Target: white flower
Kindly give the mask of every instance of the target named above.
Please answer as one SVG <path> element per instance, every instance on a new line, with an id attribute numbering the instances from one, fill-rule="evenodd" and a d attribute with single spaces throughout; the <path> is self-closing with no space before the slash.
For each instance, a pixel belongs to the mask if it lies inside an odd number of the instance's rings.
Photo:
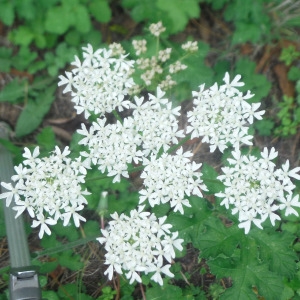
<path id="1" fill-rule="evenodd" d="M 92 112 L 100 116 L 113 111 L 116 107 L 120 110 L 128 106 L 129 101 L 125 99 L 129 89 L 134 85 L 131 75 L 133 71 L 133 62 L 126 59 L 127 55 L 123 55 L 123 50 L 115 44 L 112 47 L 113 50 L 100 49 L 94 52 L 91 44 L 83 48 L 83 54 L 84 60 L 82 64 L 76 56 L 72 64 L 76 66 L 71 73 L 66 71 L 66 77 L 60 74 L 58 86 L 65 85 L 64 93 L 71 91 L 72 100 L 75 104 L 75 108 L 78 114 L 84 112 L 85 117 L 88 118 Z M 119 55 L 119 58 L 114 58 L 113 55 Z"/>
<path id="2" fill-rule="evenodd" d="M 279 210 L 285 210 L 285 215 L 294 214 L 298 217 L 298 213 L 293 207 L 300 207 L 299 196 L 292 197 L 292 194 L 295 187 L 291 181 L 290 177 L 298 178 L 298 172 L 300 168 L 296 168 L 290 171 L 288 160 L 281 169 L 274 170 L 276 164 L 272 161 L 277 157 L 278 153 L 274 148 L 268 149 L 264 148 L 259 158 L 251 155 L 242 155 L 238 149 L 232 152 L 233 158 L 228 158 L 230 166 L 221 168 L 224 174 L 217 177 L 225 184 L 225 191 L 216 194 L 216 196 L 222 199 L 221 205 L 225 205 L 226 209 L 233 207 L 232 214 L 238 213 L 239 221 L 239 227 L 244 228 L 246 234 L 250 231 L 251 223 L 255 224 L 258 228 L 262 228 L 262 223 L 269 218 L 274 227 L 276 221 L 281 219 L 277 212 Z"/>
<path id="3" fill-rule="evenodd" d="M 137 56 L 139 56 L 141 54 L 146 52 L 147 51 L 146 42 L 147 44 L 146 40 L 142 39 L 143 40 L 134 40 L 133 39 L 132 44 L 135 50 Z"/>
<path id="4" fill-rule="evenodd" d="M 17 174 L 12 176 L 12 181 L 16 182 L 14 188 L 11 183 L 2 182 L 1 185 L 6 188 L 9 192 L 1 193 L 0 198 L 5 199 L 8 206 L 13 199 L 13 209 L 17 212 L 16 217 L 21 215 L 26 210 L 33 219 L 33 227 L 41 226 L 39 236 L 42 237 L 44 233 L 50 234 L 51 232 L 48 225 L 55 225 L 61 218 L 66 226 L 72 216 L 75 224 L 78 228 L 80 221 L 86 221 L 83 217 L 78 214 L 84 207 L 87 202 L 84 196 L 90 193 L 81 189 L 80 184 L 84 182 L 84 178 L 86 170 L 84 165 L 79 158 L 73 161 L 67 157 L 71 152 L 67 146 L 62 152 L 57 146 L 49 157 L 39 158 L 39 148 L 35 147 L 32 154 L 29 149 L 25 147 L 23 157 L 25 158 L 24 163 L 14 168 Z"/>
<path id="5" fill-rule="evenodd" d="M 207 190 L 207 189 L 201 178 L 202 174 L 198 170 L 201 166 L 201 164 L 190 163 L 191 152 L 183 152 L 183 148 L 179 148 L 174 156 L 166 153 L 163 154 L 158 158 L 152 155 L 150 160 L 144 160 L 143 163 L 145 167 L 141 175 L 144 180 L 145 189 L 140 191 L 141 196 L 140 199 L 140 203 L 144 202 L 148 198 L 149 204 L 152 206 L 162 203 L 170 202 L 170 206 L 176 211 L 179 210 L 183 215 L 183 206 L 187 206 L 190 207 L 189 201 L 184 197 L 193 194 L 203 197 L 202 196 L 201 190 Z"/>
<path id="6" fill-rule="evenodd" d="M 141 271 L 147 274 L 154 272 L 151 279 L 162 285 L 163 283 L 161 275 L 164 274 L 170 277 L 174 276 L 169 270 L 171 264 L 164 264 L 163 257 L 170 262 L 175 256 L 174 247 L 180 251 L 183 249 L 182 244 L 183 240 L 178 238 L 178 232 L 169 232 L 172 225 L 163 223 L 166 221 L 166 217 L 157 219 L 155 215 L 148 212 L 143 211 L 144 206 L 140 206 L 137 210 L 130 210 L 130 216 L 123 214 L 119 215 L 116 213 L 110 216 L 114 219 L 109 222 L 107 229 L 101 230 L 103 236 L 97 239 L 101 244 L 105 244 L 105 249 L 107 252 L 105 255 L 105 264 L 109 265 L 104 274 L 107 274 L 110 280 L 112 279 L 114 270 L 121 275 L 124 272 L 127 279 L 130 279 L 130 284 L 136 281 L 141 283 Z"/>
<path id="7" fill-rule="evenodd" d="M 189 41 L 187 42 L 181 46 L 183 50 L 190 52 L 194 52 L 198 51 L 198 45 L 196 41 L 192 42 L 193 41 Z"/>
<path id="8" fill-rule="evenodd" d="M 187 127 L 187 133 L 191 133 L 191 138 L 203 137 L 202 141 L 207 142 L 211 144 L 210 149 L 211 153 L 218 148 L 222 152 L 227 148 L 229 144 L 238 149 L 243 144 L 252 145 L 252 136 L 248 134 L 248 124 L 253 123 L 253 118 L 260 119 L 264 111 L 256 112 L 260 105 L 259 103 L 249 104 L 246 100 L 250 99 L 252 96 L 249 91 L 245 96 L 237 89 L 245 84 L 239 81 L 242 76 L 238 75 L 231 81 L 228 73 L 225 73 L 224 79 L 225 84 L 218 87 L 217 82 L 207 90 L 204 90 L 204 85 L 201 85 L 198 92 L 195 91 L 192 93 L 194 97 L 194 110 L 187 113 L 189 124 Z"/>
<path id="9" fill-rule="evenodd" d="M 163 32 L 167 29 L 164 27 L 163 26 L 161 21 L 158 21 L 160 22 L 154 24 L 154 23 L 150 25 L 149 29 L 151 33 L 151 34 L 157 37 Z"/>

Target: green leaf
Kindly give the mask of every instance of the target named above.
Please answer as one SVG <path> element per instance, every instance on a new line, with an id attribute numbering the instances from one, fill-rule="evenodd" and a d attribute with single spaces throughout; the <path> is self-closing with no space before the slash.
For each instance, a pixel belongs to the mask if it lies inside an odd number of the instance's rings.
<path id="1" fill-rule="evenodd" d="M 263 262 L 268 263 L 270 270 L 286 277 L 292 277 L 296 272 L 296 266 L 295 262 L 297 259 L 297 255 L 293 250 L 291 246 L 294 240 L 294 236 L 287 232 L 277 232 L 272 231 L 269 233 L 265 230 L 260 230 L 256 229 L 252 231 L 252 235 L 255 239 L 256 242 L 259 247 L 259 259 Z"/>
<path id="2" fill-rule="evenodd" d="M 171 33 L 175 33 L 183 30 L 190 19 L 193 18 L 199 17 L 200 11 L 199 0 L 157 0 L 156 2 L 157 8 L 162 10 L 172 21 L 172 26 L 168 29 Z"/>
<path id="3" fill-rule="evenodd" d="M 81 269 L 83 266 L 84 265 L 82 261 L 81 260 L 81 256 L 78 254 L 74 254 L 72 250 L 66 250 L 68 251 L 61 252 L 58 256 L 58 261 L 60 265 L 68 268 L 73 271 L 77 271 Z"/>
<path id="4" fill-rule="evenodd" d="M 261 29 L 260 24 L 247 23 L 243 22 L 237 22 L 236 24 L 236 28 L 233 35 L 232 39 L 232 43 L 233 45 L 238 44 L 242 44 L 248 42 L 257 43 L 261 37 L 262 32 Z"/>
<path id="5" fill-rule="evenodd" d="M 146 294 L 147 299 L 157 300 L 161 299 L 162 300 L 166 299 L 172 300 L 176 299 L 181 300 L 183 299 L 182 292 L 181 288 L 180 287 L 167 284 L 162 285 L 164 286 L 156 286 L 147 289 Z"/>
<path id="6" fill-rule="evenodd" d="M 87 8 L 82 5 L 77 5 L 73 8 L 74 18 L 76 20 L 74 23 L 76 29 L 81 33 L 87 33 L 91 28 L 91 24 L 89 14 Z"/>
<path id="7" fill-rule="evenodd" d="M 24 80 L 14 79 L 6 85 L 4 87 L 2 91 L 0 91 L 0 102 L 9 102 L 13 104 L 14 104 L 21 102 L 19 101 L 24 99 L 25 95 L 25 91 L 28 84 L 26 80 Z"/>
<path id="8" fill-rule="evenodd" d="M 38 127 L 42 121 L 44 116 L 49 110 L 51 105 L 54 100 L 54 96 L 53 93 L 57 86 L 53 86 L 47 87 L 46 91 L 39 93 L 35 100 L 31 99 L 28 99 L 28 102 L 18 119 L 15 130 L 16 132 L 16 136 L 20 137 L 26 135 L 30 133 Z"/>
<path id="9" fill-rule="evenodd" d="M 274 121 L 273 121 L 269 119 L 262 119 L 264 120 L 259 120 L 255 121 L 254 125 L 255 129 L 257 129 L 260 136 L 270 136 L 274 127 L 275 124 Z"/>
<path id="10" fill-rule="evenodd" d="M 0 3 L 0 19 L 5 25 L 10 26 L 13 24 L 15 15 L 14 14 L 14 6 L 13 8 L 14 3 L 13 1 L 5 0 Z"/>
<path id="11" fill-rule="evenodd" d="M 212 257 L 217 257 L 220 253 L 228 257 L 231 257 L 239 243 L 240 238 L 243 233 L 237 226 L 233 226 L 227 227 L 222 223 L 220 219 L 213 215 L 205 221 L 204 225 L 203 234 L 199 233 L 197 244 L 195 246 L 202 250 L 201 256 L 205 258 Z"/>
<path id="12" fill-rule="evenodd" d="M 256 66 L 256 63 L 246 58 L 242 58 L 237 61 L 234 74 L 241 74 L 243 79 L 241 80 L 245 82 L 245 86 L 240 89 L 245 92 L 249 89 L 255 96 L 248 101 L 252 103 L 257 102 L 261 101 L 263 97 L 266 97 L 269 93 L 271 86 L 270 82 L 267 80 L 266 76 L 259 74 L 257 74 L 255 70 Z"/>
<path id="13" fill-rule="evenodd" d="M 225 291 L 225 293 L 221 295 L 220 299 L 236 300 L 245 299 L 257 300 L 257 295 L 253 292 L 253 287 L 257 288 L 258 294 L 266 299 L 278 299 L 282 293 L 283 287 L 282 278 L 274 273 L 270 272 L 265 264 L 260 266 L 258 263 L 240 264 L 238 266 L 228 263 L 228 258 L 216 258 L 215 260 L 211 260 L 208 264 L 212 273 L 217 275 L 218 278 L 224 277 L 231 277 L 233 281 L 233 285 Z"/>
<path id="14" fill-rule="evenodd" d="M 54 300 L 60 300 L 60 299 L 57 294 L 58 293 L 56 293 L 53 291 L 46 291 L 42 290 L 42 297 L 43 299 Z"/>
<path id="15" fill-rule="evenodd" d="M 15 30 L 11 32 L 10 37 L 10 38 L 14 44 L 24 46 L 28 46 L 32 41 L 34 37 L 34 35 L 31 29 L 26 26 L 20 26 L 15 29 Z"/>
<path id="16" fill-rule="evenodd" d="M 111 17 L 112 13 L 107 0 L 100 0 L 96 1 L 92 1 L 89 5 L 89 10 L 91 14 L 98 22 L 105 23 L 109 22 L 111 19 Z"/>
<path id="17" fill-rule="evenodd" d="M 122 2 L 122 6 L 126 8 L 132 8 L 131 13 L 132 18 L 137 22 L 140 22 L 147 19 L 150 19 L 151 23 L 153 21 L 159 21 L 157 8 L 155 4 L 156 0 L 146 0 L 142 1 L 138 0 L 123 0 Z"/>
<path id="18" fill-rule="evenodd" d="M 99 226 L 99 223 L 95 221 L 89 220 L 87 222 L 83 224 L 83 229 L 86 236 L 86 237 L 90 237 L 99 235 L 100 236 L 101 234 Z"/>
<path id="19" fill-rule="evenodd" d="M 63 5 L 62 6 L 52 7 L 48 10 L 46 14 L 45 25 L 45 30 L 51 33 L 59 34 L 63 34 L 67 31 L 69 27 L 75 23 L 74 16 L 73 12 L 71 11 L 70 7 Z"/>
<path id="20" fill-rule="evenodd" d="M 48 151 L 52 151 L 55 147 L 56 143 L 55 135 L 53 129 L 50 127 L 46 127 L 42 129 L 42 130 L 36 137 L 37 143 L 38 141 L 39 146 L 43 147 L 44 149 Z"/>
<path id="21" fill-rule="evenodd" d="M 0 47 L 0 71 L 3 72 L 9 72 L 11 64 L 12 49 L 3 47 Z"/>
<path id="22" fill-rule="evenodd" d="M 224 190 L 224 185 L 221 181 L 217 179 L 218 174 L 215 169 L 211 166 L 205 163 L 203 163 L 203 165 L 201 169 L 202 174 L 202 179 L 206 186 L 207 186 L 208 190 L 209 191 L 205 193 L 212 194 L 214 194 L 220 192 Z"/>
<path id="23" fill-rule="evenodd" d="M 12 62 L 12 64 L 16 69 L 21 70 L 25 70 L 31 66 L 34 61 L 38 56 L 36 52 L 32 51 L 29 47 L 22 46 L 16 56 L 14 56 L 14 58 Z"/>

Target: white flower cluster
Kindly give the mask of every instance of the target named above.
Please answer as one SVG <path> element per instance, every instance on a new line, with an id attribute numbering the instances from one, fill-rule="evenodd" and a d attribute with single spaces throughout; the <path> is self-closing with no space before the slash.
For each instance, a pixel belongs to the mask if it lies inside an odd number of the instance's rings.
<path id="1" fill-rule="evenodd" d="M 149 93 L 149 101 L 144 102 L 144 98 L 135 97 L 135 103 L 130 103 L 129 106 L 133 111 L 132 117 L 128 117 L 123 120 L 123 125 L 119 121 L 115 124 L 106 124 L 106 118 L 98 119 L 97 122 L 93 122 L 91 127 L 87 130 L 84 123 L 78 133 L 85 137 L 78 143 L 88 147 L 89 151 L 80 153 L 86 160 L 87 166 L 91 163 L 98 166 L 99 170 L 103 173 L 107 171 L 109 176 L 115 176 L 113 181 L 120 181 L 120 176 L 129 177 L 127 169 L 129 163 L 133 162 L 137 164 L 151 153 L 156 155 L 161 148 L 167 151 L 172 143 L 178 143 L 178 138 L 183 137 L 183 130 L 178 130 L 178 126 L 176 118 L 179 114 L 180 107 L 171 109 L 172 104 L 166 99 L 162 97 L 166 94 L 157 88 L 157 97 Z"/>
<path id="2" fill-rule="evenodd" d="M 149 28 L 150 31 L 152 35 L 157 36 L 155 37 L 159 37 L 160 34 L 166 30 L 166 29 L 163 25 L 161 21 L 159 21 L 159 22 L 155 24 L 151 24 Z"/>
<path id="3" fill-rule="evenodd" d="M 16 218 L 26 210 L 33 219 L 32 227 L 40 226 L 39 237 L 42 238 L 45 232 L 50 236 L 51 232 L 48 226 L 56 224 L 59 219 L 63 220 L 64 227 L 67 225 L 72 217 L 77 228 L 80 222 L 86 219 L 77 213 L 82 210 L 87 202 L 83 195 L 89 195 L 88 191 L 82 191 L 80 185 L 84 180 L 86 169 L 79 159 L 73 161 L 67 157 L 70 152 L 67 146 L 62 153 L 57 146 L 50 157 L 38 158 L 40 148 L 36 147 L 31 155 L 29 148 L 25 148 L 23 164 L 15 167 L 16 175 L 12 175 L 12 181 L 15 182 L 15 187 L 10 183 L 1 182 L 1 185 L 8 191 L 1 194 L 0 198 L 5 199 L 8 207 L 14 198 L 13 209 L 17 211 Z"/>
<path id="4" fill-rule="evenodd" d="M 232 214 L 238 214 L 240 228 L 244 228 L 246 234 L 249 232 L 252 222 L 258 227 L 262 229 L 262 224 L 268 217 L 274 227 L 275 221 L 281 219 L 276 211 L 281 210 L 285 210 L 285 215 L 293 214 L 298 216 L 298 212 L 291 206 L 300 207 L 299 194 L 294 197 L 292 193 L 295 187 L 291 181 L 290 177 L 300 180 L 300 176 L 298 174 L 300 167 L 289 170 L 289 160 L 284 164 L 281 169 L 275 169 L 275 165 L 272 161 L 277 157 L 278 153 L 272 147 L 269 153 L 267 148 L 264 148 L 260 158 L 250 155 L 242 155 L 239 149 L 232 152 L 233 158 L 227 158 L 230 165 L 222 168 L 224 174 L 217 177 L 225 184 L 225 191 L 216 194 L 217 197 L 223 198 L 221 205 L 225 205 L 227 209 L 233 205 Z"/>
<path id="5" fill-rule="evenodd" d="M 111 215 L 112 218 L 107 229 L 101 229 L 103 236 L 97 239 L 101 244 L 105 243 L 105 248 L 107 252 L 105 255 L 105 264 L 110 265 L 104 274 L 107 274 L 110 280 L 112 279 L 114 270 L 121 275 L 125 271 L 126 278 L 130 280 L 131 285 L 134 281 L 141 282 L 140 271 L 146 274 L 154 272 L 151 279 L 163 286 L 163 281 L 161 275 L 164 274 L 170 277 L 174 276 L 170 271 L 170 265 L 175 255 L 175 249 L 182 250 L 182 239 L 177 239 L 178 232 L 171 233 L 169 229 L 173 226 L 169 224 L 165 224 L 166 217 L 157 218 L 155 215 L 143 211 L 144 206 L 140 206 L 137 210 L 132 210 L 129 217 L 124 214 L 119 215 L 115 213 Z"/>
<path id="6" fill-rule="evenodd" d="M 90 117 L 90 111 L 103 116 L 106 112 L 111 112 L 117 107 L 121 112 L 124 107 L 128 107 L 129 102 L 123 99 L 128 94 L 128 90 L 132 87 L 134 83 L 131 77 L 134 61 L 126 60 L 126 55 L 120 55 L 117 59 L 112 56 L 112 50 L 100 49 L 94 52 L 91 45 L 86 46 L 83 53 L 84 60 L 82 63 L 77 56 L 72 64 L 74 67 L 71 72 L 66 72 L 66 77 L 62 75 L 59 76 L 60 80 L 58 86 L 65 85 L 64 93 L 71 92 L 72 100 L 75 104 L 75 108 L 78 114 L 84 112 L 85 118 Z"/>
<path id="7" fill-rule="evenodd" d="M 190 158 L 194 155 L 190 152 L 183 152 L 182 148 L 177 150 L 176 155 L 170 155 L 166 153 L 162 154 L 158 159 L 153 155 L 149 161 L 145 159 L 143 164 L 146 166 L 141 175 L 144 180 L 145 189 L 140 191 L 140 203 L 148 200 L 151 206 L 162 204 L 169 202 L 174 211 L 178 211 L 182 214 L 184 213 L 182 205 L 190 207 L 189 201 L 185 197 L 193 194 L 203 198 L 203 196 L 200 189 L 207 191 L 207 189 L 201 178 L 202 173 L 198 171 L 202 164 L 191 163 Z"/>
<path id="8" fill-rule="evenodd" d="M 203 137 L 202 142 L 206 142 L 210 144 L 210 151 L 213 152 L 217 148 L 222 152 L 228 147 L 228 143 L 232 145 L 236 148 L 240 148 L 241 144 L 252 145 L 252 136 L 248 134 L 248 124 L 252 124 L 254 119 L 262 119 L 261 115 L 263 115 L 264 111 L 256 112 L 261 103 L 250 104 L 245 101 L 253 97 L 249 90 L 246 95 L 239 91 L 238 87 L 243 86 L 244 82 L 238 82 L 242 76 L 238 75 L 230 82 L 229 74 L 227 72 L 223 79 L 225 84 L 218 87 L 217 83 L 208 89 L 204 91 L 204 84 L 200 86 L 199 92 L 193 92 L 194 100 L 194 109 L 188 112 L 188 120 L 190 124 L 187 128 L 187 133 L 191 133 L 191 138 L 199 137 Z"/>
<path id="9" fill-rule="evenodd" d="M 171 75 L 178 72 L 182 71 L 188 67 L 182 63 L 178 60 L 167 66 L 167 62 L 171 59 L 172 48 L 161 49 L 157 48 L 157 53 L 149 58 L 146 54 L 142 55 L 147 52 L 147 41 L 144 39 L 140 40 L 133 40 L 132 44 L 136 54 L 136 55 L 140 57 L 136 60 L 137 68 L 143 71 L 141 75 L 139 71 L 139 76 L 143 81 L 146 86 L 151 86 L 154 82 L 157 87 L 159 87 L 164 90 L 168 90 L 175 86 L 177 83 L 172 77 Z M 160 33 L 165 30 L 160 21 L 159 23 L 150 25 L 149 29 L 152 35 L 159 37 Z M 194 52 L 198 50 L 197 43 L 186 42 L 188 43 L 182 45 L 183 50 L 190 52 Z M 131 94 L 135 93 L 132 90 Z M 183 54 L 186 56 L 186 53 Z M 142 88 L 138 89 L 141 90 Z"/>

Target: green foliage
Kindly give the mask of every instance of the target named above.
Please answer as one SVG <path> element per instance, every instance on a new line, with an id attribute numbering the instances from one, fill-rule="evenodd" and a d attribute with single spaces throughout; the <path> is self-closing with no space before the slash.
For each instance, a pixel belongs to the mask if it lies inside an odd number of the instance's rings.
<path id="1" fill-rule="evenodd" d="M 256 287 L 260 296 L 270 299 L 278 299 L 278 295 L 282 295 L 283 284 L 282 277 L 293 276 L 296 271 L 295 261 L 297 257 L 291 247 L 292 242 L 294 238 L 291 234 L 264 230 L 253 229 L 249 235 L 245 235 L 236 225 L 226 226 L 218 219 L 211 217 L 206 220 L 203 231 L 199 233 L 198 242 L 202 250 L 201 257 L 208 259 L 208 264 L 212 272 L 218 278 L 231 277 L 233 281 L 233 286 L 222 295 L 221 299 L 256 299 L 256 295 L 253 291 L 252 287 Z"/>
<path id="2" fill-rule="evenodd" d="M 288 47 L 283 49 L 279 58 L 282 61 L 288 66 L 290 66 L 293 62 L 299 58 L 300 58 L 300 52 L 296 51 L 296 50 L 295 46 L 291 45 Z"/>
<path id="3" fill-rule="evenodd" d="M 295 99 L 291 97 L 283 96 L 283 101 L 277 104 L 280 109 L 278 113 L 277 114 L 278 119 L 279 117 L 280 122 L 279 126 L 276 127 L 275 131 L 274 131 L 276 135 L 284 136 L 288 136 L 296 134 L 298 126 L 299 126 L 300 122 L 300 108 L 298 103 L 295 103 Z"/>
<path id="4" fill-rule="evenodd" d="M 53 85 L 48 87 L 46 91 L 40 91 L 32 90 L 32 97 L 29 97 L 27 103 L 18 119 L 15 130 L 16 132 L 16 136 L 20 137 L 30 133 L 38 127 L 42 121 L 46 113 L 48 112 L 51 105 L 54 100 L 54 92 L 57 87 Z"/>
<path id="5" fill-rule="evenodd" d="M 200 0 L 147 0 L 143 1 L 135 0 L 123 0 L 122 5 L 126 8 L 130 9 L 131 17 L 137 22 L 145 21 L 146 19 L 149 23 L 156 23 L 161 20 L 163 24 L 166 28 L 166 34 L 173 34 L 183 30 L 190 19 L 198 17 L 200 13 L 200 8 L 199 4 Z"/>

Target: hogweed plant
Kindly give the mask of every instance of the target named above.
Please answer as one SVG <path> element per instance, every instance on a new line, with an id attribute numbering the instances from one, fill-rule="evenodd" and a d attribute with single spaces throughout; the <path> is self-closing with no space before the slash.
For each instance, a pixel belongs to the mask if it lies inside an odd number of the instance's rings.
<path id="1" fill-rule="evenodd" d="M 131 95 L 136 85 L 132 77 L 135 68 L 147 67 L 149 74 L 142 77 L 147 87 L 150 73 L 161 73 L 157 61 L 166 62 L 172 49 L 159 52 L 157 58 L 130 60 L 121 47 L 115 44 L 107 49 L 93 50 L 91 44 L 83 48 L 83 62 L 76 56 L 71 70 L 60 76 L 58 86 L 64 86 L 64 93 L 70 93 L 77 113 L 93 119 L 88 128 L 84 123 L 77 132 L 81 137 L 79 144 L 86 148 L 74 159 L 69 158 L 70 151 L 68 147 L 61 151 L 58 147 L 47 157 L 39 157 L 39 147 L 35 148 L 32 153 L 25 147 L 23 163 L 15 167 L 16 174 L 12 178 L 12 183 L 0 183 L 6 190 L 0 197 L 17 212 L 17 217 L 27 211 L 33 220 L 32 227 L 39 227 L 39 237 L 51 234 L 51 226 L 61 221 L 65 227 L 72 221 L 77 227 L 87 220 L 80 214 L 87 202 L 85 196 L 90 194 L 83 187 L 89 170 L 96 167 L 100 173 L 113 178 L 113 182 L 118 182 L 123 178 L 129 178 L 131 172 L 139 170 L 143 185 L 139 192 L 139 202 L 136 209 L 126 212 L 118 211 L 111 214 L 111 220 L 102 223 L 101 236 L 97 239 L 105 248 L 106 274 L 111 281 L 116 273 L 125 275 L 130 284 L 143 282 L 144 275 L 150 274 L 150 279 L 162 286 L 166 281 L 163 277 L 175 277 L 172 268 L 175 259 L 185 244 L 192 241 L 203 253 L 203 257 L 214 258 L 209 266 L 219 276 L 232 276 L 233 288 L 244 290 L 230 299 L 241 299 L 248 293 L 256 297 L 251 287 L 256 287 L 259 293 L 267 299 L 277 299 L 276 290 L 272 291 L 261 282 L 267 274 L 281 289 L 283 280 L 278 283 L 279 266 L 266 267 L 261 263 L 254 264 L 252 258 L 245 262 L 245 248 L 254 253 L 261 247 L 251 238 L 247 240 L 247 236 L 258 234 L 256 228 L 263 229 L 264 223 L 269 231 L 271 224 L 279 231 L 278 225 L 286 216 L 293 215 L 298 217 L 299 197 L 295 192 L 296 187 L 292 180 L 300 180 L 299 167 L 290 170 L 289 161 L 277 169 L 274 161 L 279 153 L 272 147 L 254 155 L 245 146 L 252 146 L 253 137 L 248 128 L 256 119 L 261 120 L 264 111 L 259 109 L 261 103 L 251 103 L 252 92 L 242 93 L 239 88 L 244 85 L 239 74 L 230 79 L 229 73 L 225 73 L 223 85 L 214 84 L 207 88 L 202 83 L 197 91 L 193 91 L 193 109 L 187 112 L 187 129 L 180 129 L 178 118 L 181 114 L 179 106 L 174 108 L 165 95 L 166 84 L 158 85 L 154 94 Z M 195 162 L 193 152 L 184 150 L 184 142 L 198 137 L 210 145 L 210 151 L 227 152 L 227 159 L 220 175 L 205 164 Z M 231 245 L 222 246 L 226 237 L 220 242 L 214 238 L 214 227 L 219 232 L 217 236 L 225 234 L 224 224 L 220 222 L 221 205 L 227 220 L 231 220 L 229 231 L 238 235 L 230 238 Z M 146 41 L 141 40 L 132 42 L 138 56 L 146 51 Z M 158 37 L 163 30 L 161 23 L 149 27 L 152 34 Z M 221 273 L 222 259 L 226 270 L 225 257 L 230 258 L 232 271 Z M 158 217 L 154 212 L 156 207 L 167 207 L 167 215 Z M 168 68 L 170 73 L 184 69 L 184 65 L 178 62 Z M 214 211 L 209 208 L 212 204 L 204 198 L 210 193 L 215 195 Z M 196 43 L 189 42 L 182 47 L 189 51 L 196 51 Z M 259 271 L 254 279 L 249 272 L 251 263 Z M 246 273 L 247 281 L 241 283 L 238 271 Z M 205 226 L 205 218 L 214 220 L 212 225 Z M 190 233 L 181 235 L 181 231 L 190 226 Z M 260 261 L 266 260 L 266 249 L 260 256 Z M 248 270 L 243 270 L 237 263 L 239 255 L 241 264 Z M 115 116 L 115 121 L 110 121 L 109 114 Z M 213 246 L 207 245 L 211 238 Z M 209 173 L 216 174 L 207 179 Z M 294 262 L 294 254 L 289 254 Z M 196 226 L 200 219 L 201 227 Z M 282 275 L 288 277 L 286 270 Z"/>

